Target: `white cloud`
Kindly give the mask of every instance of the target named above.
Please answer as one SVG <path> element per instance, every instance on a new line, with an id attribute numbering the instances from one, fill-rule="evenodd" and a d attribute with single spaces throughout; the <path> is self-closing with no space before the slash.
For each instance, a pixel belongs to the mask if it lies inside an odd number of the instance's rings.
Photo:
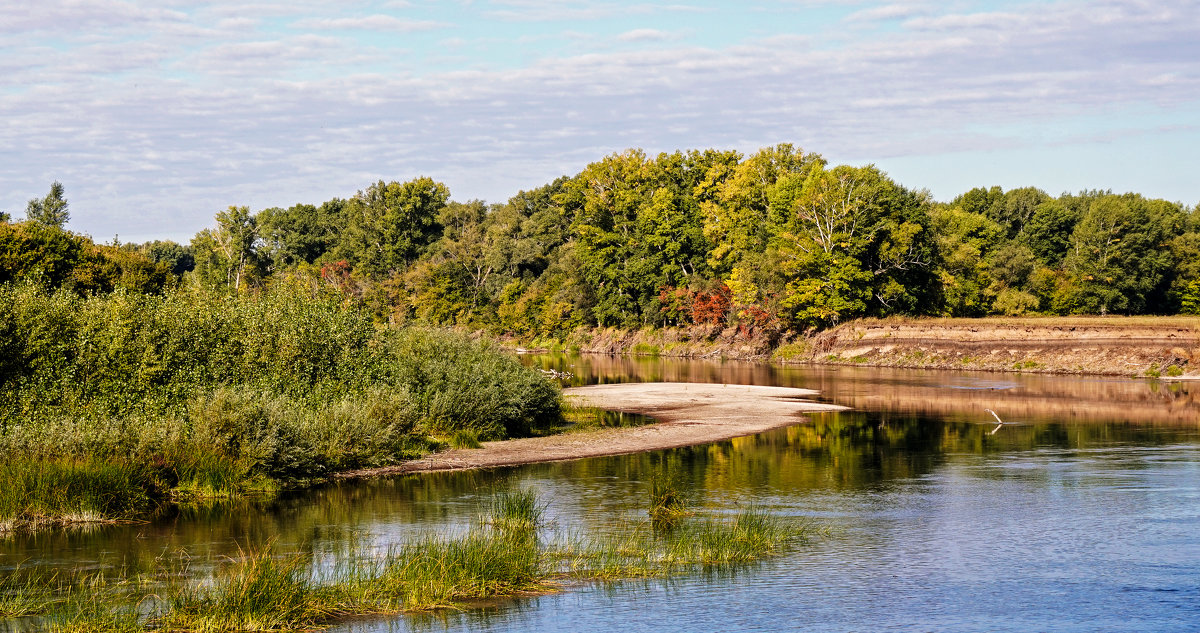
<path id="1" fill-rule="evenodd" d="M 850 14 L 845 18 L 845 22 L 872 22 L 910 18 L 924 14 L 928 12 L 928 8 L 922 4 L 907 4 L 893 3 L 860 10 Z"/>
<path id="2" fill-rule="evenodd" d="M 267 16 L 286 25 L 326 19 L 303 28 L 340 29 L 315 6 L 259 3 L 249 7 L 244 23 L 228 8 L 188 9 L 188 21 L 165 13 L 155 27 L 208 32 L 176 42 L 174 36 L 123 42 L 97 27 L 98 40 L 61 50 L 22 38 L 0 58 L 0 147 L 0 208 L 13 212 L 57 178 L 67 185 L 76 227 L 107 236 L 190 234 L 211 222 L 212 213 L 234 203 L 260 208 L 346 196 L 376 179 L 407 179 L 423 173 L 447 181 L 456 197 L 500 198 L 577 170 L 607 153 L 638 145 L 653 152 L 693 147 L 753 148 L 786 140 L 823 153 L 866 158 L 1033 147 L 1038 143 L 1113 138 L 1115 142 L 1169 126 L 1200 126 L 1200 9 L 1180 0 L 1149 5 L 1130 0 L 1011 7 L 1001 14 L 930 15 L 906 21 L 902 29 L 829 45 L 816 36 L 776 35 L 718 49 L 680 42 L 663 48 L 541 58 L 527 65 L 406 73 L 381 65 L 387 55 L 328 35 L 272 34 L 261 29 Z M 1089 129 L 1083 118 L 1102 119 L 1126 110 L 1145 114 L 1146 121 Z M 552 3 L 530 2 L 505 6 L 531 12 Z M 566 10 L 587 10 L 583 4 L 566 3 Z"/>
<path id="3" fill-rule="evenodd" d="M 405 33 L 445 28 L 449 24 L 427 20 L 409 20 L 387 15 L 377 14 L 369 16 L 350 18 L 307 18 L 295 21 L 291 24 L 292 28 L 308 30 L 365 30 L 398 32 Z"/>
<path id="4" fill-rule="evenodd" d="M 627 31 L 618 35 L 618 40 L 626 42 L 651 42 L 664 41 L 674 38 L 671 34 L 667 32 L 655 29 L 645 28 L 640 28 Z"/>

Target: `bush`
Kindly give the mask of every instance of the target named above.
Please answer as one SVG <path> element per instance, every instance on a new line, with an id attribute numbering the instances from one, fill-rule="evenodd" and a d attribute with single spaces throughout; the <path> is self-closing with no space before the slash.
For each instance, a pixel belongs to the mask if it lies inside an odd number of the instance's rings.
<path id="1" fill-rule="evenodd" d="M 559 387 L 493 345 L 450 332 L 420 329 L 376 329 L 368 316 L 335 300 L 285 286 L 253 297 L 184 290 L 156 296 L 122 292 L 88 298 L 25 284 L 0 286 L 0 455 L 22 455 L 31 459 L 160 464 L 161 478 L 190 494 L 227 495 L 250 489 L 306 485 L 341 470 L 390 464 L 428 451 L 428 434 L 495 439 L 525 435 L 560 421 Z M 0 474 L 0 488 L 15 473 Z"/>

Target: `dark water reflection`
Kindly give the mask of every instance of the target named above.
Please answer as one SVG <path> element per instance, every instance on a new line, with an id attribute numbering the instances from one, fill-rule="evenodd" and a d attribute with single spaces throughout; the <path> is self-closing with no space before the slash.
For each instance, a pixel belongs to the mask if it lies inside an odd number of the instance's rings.
<path id="1" fill-rule="evenodd" d="M 532 362 L 577 374 L 577 381 L 674 380 L 803 386 L 823 390 L 822 399 L 853 405 L 858 411 L 814 416 L 811 422 L 764 434 L 686 449 L 469 473 L 440 473 L 337 485 L 293 498 L 190 511 L 143 525 L 0 539 L 0 567 L 27 564 L 113 568 L 123 563 L 149 565 L 165 553 L 184 548 L 201 563 L 267 542 L 329 558 L 356 541 L 383 544 L 401 541 L 421 531 L 463 529 L 475 519 L 482 501 L 496 488 L 536 487 L 548 503 L 554 531 L 606 530 L 628 518 L 644 517 L 647 480 L 663 468 L 680 474 L 701 512 L 718 514 L 748 503 L 825 525 L 829 532 L 809 545 L 731 576 L 705 576 L 571 588 L 558 594 L 418 618 L 354 621 L 336 631 L 734 630 L 761 631 L 1190 631 L 1200 628 L 1200 438 L 1195 386 L 1084 378 L 807 368 L 774 368 L 754 364 L 542 357 Z M 1013 423 L 995 431 L 986 406 Z"/>

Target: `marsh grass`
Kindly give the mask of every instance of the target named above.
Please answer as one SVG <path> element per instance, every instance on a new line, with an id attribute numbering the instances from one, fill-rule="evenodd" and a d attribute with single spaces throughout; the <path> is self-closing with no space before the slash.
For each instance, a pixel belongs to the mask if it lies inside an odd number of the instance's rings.
<path id="1" fill-rule="evenodd" d="M 648 490 L 649 496 L 649 516 L 654 530 L 671 530 L 690 514 L 679 474 L 672 472 L 656 472 L 651 477 Z"/>
<path id="2" fill-rule="evenodd" d="M 52 601 L 53 593 L 51 588 L 56 580 L 55 576 L 41 573 L 35 570 L 28 570 L 18 566 L 14 569 L 0 570 L 0 618 L 14 618 L 45 614 Z"/>
<path id="3" fill-rule="evenodd" d="M 493 495 L 490 500 L 488 513 L 483 517 L 481 523 L 508 534 L 532 535 L 543 523 L 546 507 L 533 489 L 524 489 L 517 491 L 502 491 Z"/>
<path id="4" fill-rule="evenodd" d="M 105 576 L 80 572 L 71 577 L 41 575 L 23 570 L 0 578 L 0 610 L 0 617 L 42 616 L 48 630 L 74 633 L 127 632 L 147 630 L 225 632 L 317 629 L 351 616 L 415 613 L 459 607 L 474 601 L 556 591 L 564 581 L 610 581 L 697 572 L 732 571 L 777 552 L 806 536 L 809 528 L 751 507 L 725 517 L 696 518 L 682 522 L 668 532 L 651 531 L 643 520 L 597 536 L 582 535 L 549 540 L 539 537 L 546 507 L 531 490 L 495 494 L 477 526 L 457 535 L 428 534 L 380 552 L 360 544 L 340 553 L 334 565 L 321 564 L 311 552 L 278 553 L 270 544 L 260 549 L 247 549 L 209 571 L 193 570 L 186 555 L 168 556 L 136 575 Z"/>
<path id="5" fill-rule="evenodd" d="M 596 537 L 570 540 L 557 554 L 566 566 L 570 577 L 594 580 L 660 577 L 692 571 L 729 571 L 779 552 L 793 543 L 805 540 L 812 532 L 811 526 L 779 518 L 759 509 L 751 507 L 725 518 L 703 518 L 677 522 L 670 530 L 647 529 L 646 523 L 629 523 L 610 533 Z"/>
<path id="6" fill-rule="evenodd" d="M 451 436 L 449 442 L 450 447 L 456 449 L 474 449 L 482 447 L 477 431 L 468 429 L 458 429 Z"/>
<path id="7" fill-rule="evenodd" d="M 608 410 L 597 407 L 575 405 L 569 402 L 564 404 L 562 411 L 562 425 L 548 428 L 546 434 L 568 432 L 585 432 L 605 428 L 629 428 L 655 423 L 655 419 L 649 416 L 639 414 Z"/>
<path id="8" fill-rule="evenodd" d="M 321 589 L 310 580 L 305 556 L 301 553 L 283 557 L 276 556 L 271 547 L 259 551 L 244 552 L 217 571 L 211 585 L 173 584 L 164 592 L 167 608 L 153 620 L 156 626 L 169 630 L 228 631 L 255 631 L 285 629 L 314 625 L 337 613 L 323 598 Z"/>
<path id="9" fill-rule="evenodd" d="M 70 522 L 92 522 L 135 517 L 154 506 L 165 494 L 148 467 L 121 461 L 100 461 L 11 458 L 0 461 L 0 529 Z"/>

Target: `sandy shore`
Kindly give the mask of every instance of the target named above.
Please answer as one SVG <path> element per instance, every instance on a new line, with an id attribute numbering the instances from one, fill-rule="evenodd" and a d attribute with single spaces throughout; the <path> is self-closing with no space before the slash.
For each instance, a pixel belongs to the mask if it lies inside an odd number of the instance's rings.
<path id="1" fill-rule="evenodd" d="M 801 422 L 803 412 L 844 410 L 841 406 L 816 403 L 808 400 L 818 392 L 794 388 L 693 383 L 630 383 L 570 388 L 564 394 L 576 404 L 652 416 L 660 422 L 639 427 L 603 429 L 536 438 L 528 438 L 484 443 L 482 448 L 449 450 L 395 466 L 342 473 L 340 477 L 353 478 L 397 473 L 485 468 L 623 454 L 680 447 L 714 442 L 788 426 Z"/>

